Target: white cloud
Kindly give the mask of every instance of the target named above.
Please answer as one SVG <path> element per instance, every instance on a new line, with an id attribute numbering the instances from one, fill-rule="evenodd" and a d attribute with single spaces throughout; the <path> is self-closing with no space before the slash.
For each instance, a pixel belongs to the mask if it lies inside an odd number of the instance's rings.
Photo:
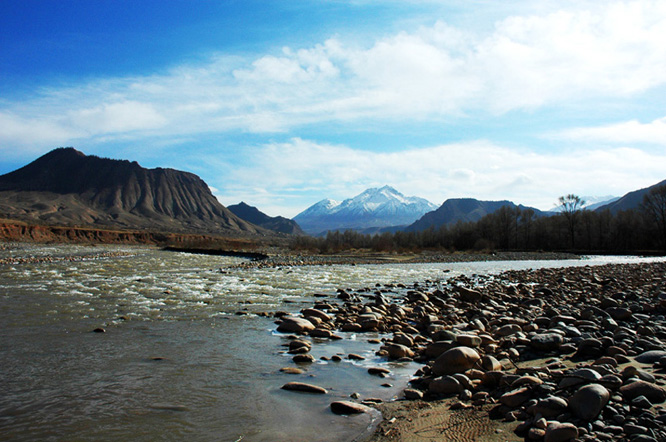
<path id="1" fill-rule="evenodd" d="M 148 130 L 163 127 L 167 120 L 156 111 L 154 107 L 150 104 L 133 101 L 120 101 L 122 102 L 105 103 L 97 107 L 74 110 L 67 115 L 71 126 L 79 128 L 93 134 L 123 132 L 130 132 L 136 130 Z"/>
<path id="2" fill-rule="evenodd" d="M 125 132 L 136 138 L 154 134 L 157 128 L 165 136 L 184 136 L 195 133 L 240 130 L 255 132 L 285 132 L 302 125 L 351 120 L 390 122 L 437 120 L 474 113 L 483 115 L 580 102 L 586 103 L 595 98 L 612 99 L 629 97 L 666 83 L 666 2 L 648 1 L 584 3 L 577 10 L 570 1 L 560 10 L 509 16 L 496 22 L 494 28 L 470 32 L 443 22 L 381 38 L 364 45 L 345 41 L 345 35 L 299 48 L 285 48 L 279 53 L 242 58 L 219 55 L 200 65 L 180 66 L 160 74 L 92 81 L 63 88 L 43 89 L 37 97 L 15 102 L 3 101 L 0 110 L 5 115 L 12 115 L 15 121 L 2 123 L 10 130 L 0 133 L 0 142 L 54 144 L 55 139 L 85 137 L 92 138 Z M 24 127 L 40 127 L 39 136 L 29 132 Z"/>
<path id="3" fill-rule="evenodd" d="M 621 143 L 625 144 L 636 143 L 644 143 L 651 144 L 666 145 L 666 116 L 652 121 L 648 123 L 642 123 L 636 120 L 627 121 L 608 125 L 593 127 L 585 127 L 570 129 L 558 134 L 551 134 L 556 137 L 565 138 L 580 141 L 598 141 L 612 143 Z"/>
<path id="4" fill-rule="evenodd" d="M 322 144 L 295 138 L 291 142 L 266 145 L 252 152 L 244 167 L 228 169 L 215 185 L 224 196 L 223 203 L 230 204 L 243 200 L 275 214 L 292 217 L 317 201 L 326 197 L 340 200 L 351 197 L 367 188 L 389 184 L 405 194 L 424 197 L 438 205 L 448 198 L 471 197 L 489 200 L 509 200 L 543 209 L 550 209 L 559 196 L 570 193 L 582 195 L 618 195 L 662 181 L 666 165 L 666 152 L 650 154 L 640 150 L 627 148 L 582 150 L 560 153 L 510 149 L 483 141 L 453 144 L 389 153 L 362 151 L 339 145 Z M 244 183 L 253 183 L 250 193 Z"/>

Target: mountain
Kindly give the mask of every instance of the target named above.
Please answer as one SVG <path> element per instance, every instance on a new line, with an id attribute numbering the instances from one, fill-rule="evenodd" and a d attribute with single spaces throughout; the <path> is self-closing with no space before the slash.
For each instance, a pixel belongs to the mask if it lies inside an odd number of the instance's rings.
<path id="1" fill-rule="evenodd" d="M 612 214 L 616 214 L 621 211 L 633 209 L 638 209 L 643 201 L 643 197 L 653 189 L 660 186 L 666 185 L 666 179 L 652 186 L 627 193 L 622 197 L 615 201 L 597 208 L 596 211 L 600 212 L 602 211 L 609 210 Z"/>
<path id="2" fill-rule="evenodd" d="M 521 205 L 517 206 L 513 203 L 509 201 L 481 201 L 470 198 L 447 199 L 439 208 L 424 215 L 418 220 L 405 229 L 407 231 L 420 231 L 425 230 L 431 227 L 438 228 L 444 225 L 451 225 L 460 221 L 465 222 L 472 222 L 480 220 L 483 217 L 498 210 L 503 207 L 508 206 L 512 208 L 517 207 L 524 209 L 528 208 Z M 537 209 L 530 208 L 535 211 L 535 215 L 539 216 L 543 213 Z"/>
<path id="3" fill-rule="evenodd" d="M 108 159 L 86 155 L 72 148 L 57 148 L 16 171 L 0 176 L 0 216 L 48 224 L 90 226 L 109 228 L 134 229 L 176 232 L 191 232 L 215 234 L 266 233 L 266 231 L 239 218 L 217 201 L 206 184 L 197 175 L 172 169 L 145 169 L 135 162 Z"/>
<path id="4" fill-rule="evenodd" d="M 249 205 L 244 202 L 239 203 L 239 204 L 227 206 L 230 211 L 240 218 L 257 226 L 280 233 L 300 235 L 304 234 L 303 230 L 300 227 L 295 221 L 279 216 L 275 217 L 271 217 L 258 210 L 257 208 Z"/>
<path id="5" fill-rule="evenodd" d="M 306 233 L 314 235 L 324 233 L 330 230 L 360 230 L 405 225 L 409 225 L 427 212 L 434 209 L 435 205 L 424 199 L 416 197 L 406 197 L 390 186 L 385 186 L 381 188 L 371 188 L 352 198 L 339 202 L 328 199 L 323 200 L 310 207 L 293 218 Z"/>

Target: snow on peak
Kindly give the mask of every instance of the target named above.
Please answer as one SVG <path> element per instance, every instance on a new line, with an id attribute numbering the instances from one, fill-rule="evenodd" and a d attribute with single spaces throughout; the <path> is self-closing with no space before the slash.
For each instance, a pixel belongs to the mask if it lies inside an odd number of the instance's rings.
<path id="1" fill-rule="evenodd" d="M 384 186 L 380 188 L 371 188 L 364 191 L 355 197 L 339 202 L 328 199 L 323 200 L 307 209 L 294 218 L 305 231 L 310 233 L 322 231 L 349 228 L 353 229 L 366 227 L 403 225 L 410 224 L 427 212 L 434 210 L 438 207 L 423 198 L 413 197 L 406 197 L 391 186 Z"/>

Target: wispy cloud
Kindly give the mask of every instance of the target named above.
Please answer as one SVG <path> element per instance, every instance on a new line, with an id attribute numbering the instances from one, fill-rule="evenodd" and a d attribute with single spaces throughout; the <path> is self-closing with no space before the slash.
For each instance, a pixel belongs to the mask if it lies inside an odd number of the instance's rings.
<path id="1" fill-rule="evenodd" d="M 599 141 L 607 143 L 636 144 L 634 143 L 647 144 L 666 145 L 666 116 L 647 123 L 642 123 L 638 120 L 634 120 L 594 127 L 583 127 L 566 130 L 558 134 L 552 134 L 556 137 L 569 139 L 579 141 Z"/>
<path id="2" fill-rule="evenodd" d="M 137 139 L 154 135 L 181 136 L 198 133 L 238 130 L 261 133 L 286 132 L 298 127 L 334 121 L 345 122 L 370 120 L 391 123 L 405 120 L 436 121 L 473 112 L 496 114 L 594 99 L 626 97 L 666 84 L 666 3 L 658 1 L 634 1 L 586 5 L 584 9 L 507 17 L 483 34 L 469 32 L 442 22 L 376 39 L 368 44 L 349 43 L 343 34 L 322 42 L 251 57 L 212 56 L 207 62 L 176 67 L 154 75 L 103 79 L 62 87 L 51 86 L 28 99 L 0 103 L 0 144 L 6 148 L 38 144 L 47 145 L 129 136 Z"/>

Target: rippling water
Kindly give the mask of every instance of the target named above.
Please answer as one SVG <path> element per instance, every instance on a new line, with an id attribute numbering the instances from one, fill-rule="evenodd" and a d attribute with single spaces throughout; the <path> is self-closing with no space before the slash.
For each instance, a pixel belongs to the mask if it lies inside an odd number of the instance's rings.
<path id="1" fill-rule="evenodd" d="M 372 415 L 345 417 L 332 415 L 328 407 L 331 401 L 348 397 L 352 393 L 388 400 L 397 395 L 418 365 L 389 363 L 373 356 L 378 346 L 366 342 L 377 335 L 346 335 L 344 341 L 316 341 L 312 353 L 317 358 L 337 354 L 360 353 L 366 361 L 331 363 L 319 360 L 302 375 L 284 375 L 278 369 L 294 365 L 282 347 L 287 339 L 274 331 L 273 319 L 238 312 L 296 311 L 313 304 L 315 293 L 333 295 L 338 287 L 355 289 L 382 284 L 436 281 L 461 274 L 484 274 L 516 269 L 640 261 L 625 257 L 592 258 L 581 261 L 525 261 L 446 264 L 326 266 L 267 269 L 234 269 L 243 259 L 166 252 L 149 248 L 15 245 L 0 251 L 0 258 L 55 257 L 53 261 L 0 265 L 0 440 L 82 440 L 113 441 L 126 440 L 255 441 L 298 440 L 307 441 L 352 440 L 365 434 L 379 417 Z M 321 397 L 280 390 L 281 385 L 294 379 L 330 388 L 331 394 Z M 394 374 L 385 380 L 367 375 L 367 366 L 387 365 Z M 94 259 L 86 258 L 104 252 L 124 255 Z M 107 333 L 90 332 L 102 326 Z M 57 259 L 68 256 L 80 257 L 74 260 Z"/>

